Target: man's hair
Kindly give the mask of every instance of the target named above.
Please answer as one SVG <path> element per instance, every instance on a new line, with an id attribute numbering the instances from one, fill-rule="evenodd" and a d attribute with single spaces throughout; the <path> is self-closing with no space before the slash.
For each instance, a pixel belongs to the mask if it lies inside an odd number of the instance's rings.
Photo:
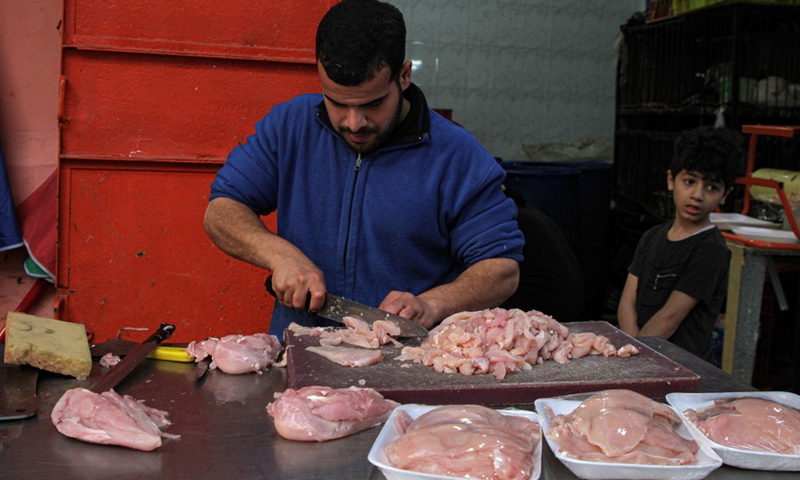
<path id="1" fill-rule="evenodd" d="M 725 190 L 732 187 L 735 179 L 744 173 L 744 157 L 743 138 L 738 132 L 729 129 L 707 126 L 702 126 L 680 133 L 674 141 L 674 153 L 670 168 L 673 176 L 684 170 L 696 172 L 702 175 L 706 180 L 723 182 Z"/>
<path id="2" fill-rule="evenodd" d="M 332 81 L 342 86 L 354 86 L 359 85 L 373 78 L 377 72 L 387 65 L 391 70 L 391 80 L 398 78 L 405 56 L 406 28 L 402 13 L 393 5 L 375 0 L 344 0 L 328 10 L 319 24 L 316 37 L 316 58 Z"/>

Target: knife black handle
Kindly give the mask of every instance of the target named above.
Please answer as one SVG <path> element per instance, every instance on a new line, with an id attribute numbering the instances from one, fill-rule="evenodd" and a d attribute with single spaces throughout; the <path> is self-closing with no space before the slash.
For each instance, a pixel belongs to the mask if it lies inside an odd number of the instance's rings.
<path id="1" fill-rule="evenodd" d="M 119 383 L 143 361 L 156 347 L 160 343 L 171 336 L 176 327 L 167 323 L 162 323 L 156 331 L 143 342 L 134 348 L 117 364 L 108 371 L 90 390 L 96 393 L 102 393 L 111 389 Z"/>
<path id="2" fill-rule="evenodd" d="M 163 322 L 155 332 L 146 339 L 143 343 L 155 342 L 158 344 L 171 337 L 176 327 L 174 325 L 164 322 Z"/>
<path id="3" fill-rule="evenodd" d="M 272 296 L 277 299 L 277 296 L 272 285 L 272 275 L 269 275 L 265 281 L 265 287 L 268 293 Z M 315 312 L 310 311 L 310 304 L 311 296 L 310 291 L 307 298 L 307 301 L 305 306 L 305 310 L 311 315 L 315 315 Z"/>
<path id="4" fill-rule="evenodd" d="M 269 294 L 277 299 L 277 296 L 273 288 L 272 283 L 272 275 L 270 275 L 266 278 L 265 283 L 265 287 L 267 291 Z"/>

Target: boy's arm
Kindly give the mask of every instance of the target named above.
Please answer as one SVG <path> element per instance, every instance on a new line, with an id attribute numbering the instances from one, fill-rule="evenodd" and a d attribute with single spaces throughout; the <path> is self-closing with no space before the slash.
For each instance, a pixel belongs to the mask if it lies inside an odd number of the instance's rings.
<path id="1" fill-rule="evenodd" d="M 666 303 L 638 332 L 638 336 L 643 337 L 660 337 L 668 340 L 675 332 L 691 310 L 697 305 L 698 299 L 680 291 L 675 290 L 670 295 Z"/>
<path id="2" fill-rule="evenodd" d="M 637 336 L 639 332 L 637 321 L 636 304 L 636 297 L 638 285 L 638 277 L 629 273 L 622 293 L 618 307 L 618 321 L 620 329 L 632 336 Z"/>

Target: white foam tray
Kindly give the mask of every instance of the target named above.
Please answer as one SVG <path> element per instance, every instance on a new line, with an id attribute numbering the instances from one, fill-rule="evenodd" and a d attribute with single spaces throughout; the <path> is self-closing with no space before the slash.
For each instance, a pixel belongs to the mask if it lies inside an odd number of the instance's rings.
<path id="1" fill-rule="evenodd" d="M 711 213 L 709 217 L 710 221 L 722 230 L 731 230 L 735 227 L 741 226 L 762 228 L 777 229 L 781 227 L 781 224 L 758 219 L 737 213 Z"/>
<path id="2" fill-rule="evenodd" d="M 698 443 L 704 444 L 715 451 L 722 459 L 725 464 L 736 467 L 749 469 L 779 471 L 800 471 L 800 455 L 785 455 L 768 452 L 761 452 L 739 449 L 726 446 L 714 442 L 708 438 L 690 422 L 685 418 L 684 411 L 688 409 L 697 410 L 701 408 L 713 405 L 714 401 L 718 399 L 754 397 L 772 400 L 776 402 L 800 410 L 800 396 L 789 392 L 779 392 L 735 392 L 713 393 L 673 393 L 667 394 L 666 399 L 675 409 L 687 425 Z"/>
<path id="3" fill-rule="evenodd" d="M 379 468 L 387 480 L 458 480 L 459 477 L 443 476 L 405 470 L 391 466 L 384 452 L 384 447 L 393 440 L 398 437 L 399 433 L 395 427 L 395 419 L 401 410 L 415 419 L 425 413 L 438 407 L 434 406 L 413 404 L 406 404 L 396 408 L 384 424 L 369 453 L 368 460 L 374 465 Z M 504 415 L 524 417 L 539 424 L 539 417 L 536 413 L 524 410 L 509 409 L 497 410 Z M 542 441 L 540 441 L 534 453 L 536 458 L 534 471 L 529 480 L 538 480 L 541 474 L 542 450 Z"/>
<path id="4" fill-rule="evenodd" d="M 732 229 L 733 233 L 742 237 L 754 240 L 775 243 L 782 243 L 791 244 L 800 242 L 793 232 L 788 230 L 780 230 L 765 228 L 739 226 Z"/>
<path id="5" fill-rule="evenodd" d="M 589 397 L 592 393 L 552 398 L 544 398 L 535 400 L 535 406 L 540 418 L 540 422 L 546 441 L 558 460 L 562 462 L 571 472 L 580 478 L 590 480 L 610 480 L 617 479 L 640 480 L 695 480 L 704 478 L 722 465 L 722 460 L 711 448 L 698 442 L 699 450 L 696 455 L 697 464 L 681 466 L 647 465 L 635 464 L 599 462 L 580 460 L 565 456 L 547 434 L 550 427 L 550 420 L 545 409 L 549 407 L 554 415 L 568 414 L 575 410 L 582 401 Z M 687 439 L 693 439 L 692 435 L 685 425 L 681 425 L 675 430 L 678 434 Z"/>

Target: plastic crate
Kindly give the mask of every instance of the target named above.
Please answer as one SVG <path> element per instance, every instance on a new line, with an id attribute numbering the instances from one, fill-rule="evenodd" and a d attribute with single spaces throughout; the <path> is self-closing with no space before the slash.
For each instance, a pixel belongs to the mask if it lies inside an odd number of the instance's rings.
<path id="1" fill-rule="evenodd" d="M 672 7 L 672 15 L 678 15 L 683 14 L 706 7 L 723 5 L 736 3 L 745 4 L 770 5 L 781 6 L 800 6 L 800 0 L 673 0 Z"/>

